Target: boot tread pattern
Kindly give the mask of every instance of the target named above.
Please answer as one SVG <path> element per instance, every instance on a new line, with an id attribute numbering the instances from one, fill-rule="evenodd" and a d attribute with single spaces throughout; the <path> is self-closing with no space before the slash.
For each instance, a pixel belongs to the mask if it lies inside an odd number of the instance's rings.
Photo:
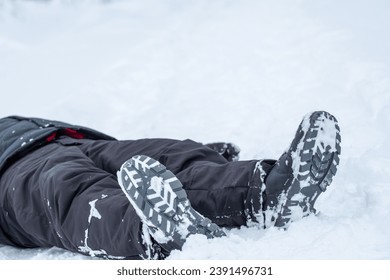
<path id="1" fill-rule="evenodd" d="M 325 191 L 327 187 L 331 184 L 333 178 L 337 171 L 337 167 L 339 163 L 339 157 L 341 152 L 340 141 L 341 143 L 340 129 L 335 118 L 327 112 L 315 112 L 310 119 L 310 126 L 308 130 L 302 137 L 303 147 L 299 154 L 300 158 L 299 167 L 299 171 L 296 177 L 292 179 L 291 186 L 287 191 L 284 205 L 281 205 L 281 209 L 275 222 L 275 226 L 284 227 L 290 222 L 291 216 L 291 208 L 298 205 L 303 209 L 303 216 L 307 216 L 311 212 L 315 212 L 313 205 L 320 194 Z M 335 144 L 331 146 L 323 141 L 318 137 L 319 131 L 324 130 L 323 125 L 328 130 L 334 130 L 329 132 L 335 134 Z M 302 130 L 302 123 L 298 129 Z M 297 194 L 303 194 L 296 197 Z"/>
<path id="2" fill-rule="evenodd" d="M 218 237 L 226 235 L 222 230 L 208 219 L 204 217 L 192 208 L 181 183 L 174 174 L 163 165 L 157 161 L 147 156 L 141 155 L 133 157 L 124 163 L 118 173 L 118 181 L 122 189 L 133 206 L 137 211 L 141 218 L 149 227 L 152 234 L 162 233 L 171 242 L 170 246 L 174 249 L 180 249 L 185 241 L 185 236 L 178 232 L 183 230 L 180 225 L 186 224 L 188 234 L 200 233 L 210 237 Z"/>

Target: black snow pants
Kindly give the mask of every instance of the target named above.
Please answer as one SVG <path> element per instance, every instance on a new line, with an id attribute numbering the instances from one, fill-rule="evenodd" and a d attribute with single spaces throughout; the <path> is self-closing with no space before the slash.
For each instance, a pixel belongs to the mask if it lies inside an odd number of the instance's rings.
<path id="1" fill-rule="evenodd" d="M 17 161 L 4 172 L 0 179 L 0 243 L 23 247 L 48 247 L 55 246 L 88 255 L 110 258 L 122 258 L 133 259 L 151 257 L 145 253 L 149 250 L 145 241 L 143 225 L 136 213 L 117 183 L 116 173 L 125 161 L 135 155 L 142 154 L 158 160 L 176 175 L 183 185 L 193 208 L 220 226 L 229 227 L 238 227 L 253 221 L 260 210 L 261 191 L 262 185 L 258 170 L 259 160 L 230 162 L 213 150 L 192 140 L 146 139 L 130 141 L 90 140 L 79 140 L 67 137 L 63 137 L 34 151 Z M 272 163 L 261 162 L 261 172 L 268 172 Z"/>

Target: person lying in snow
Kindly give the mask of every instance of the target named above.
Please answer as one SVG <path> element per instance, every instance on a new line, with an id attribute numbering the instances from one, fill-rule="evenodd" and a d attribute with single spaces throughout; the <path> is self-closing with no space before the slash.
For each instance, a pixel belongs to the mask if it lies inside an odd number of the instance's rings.
<path id="1" fill-rule="evenodd" d="M 148 139 L 121 141 L 92 129 L 61 122 L 15 116 L 0 119 L 0 243 L 26 248 L 55 246 L 87 255 L 113 259 L 164 259 L 173 249 L 181 249 L 187 237 L 192 234 L 203 234 L 210 238 L 224 236 L 229 228 L 257 224 L 260 228 L 277 227 L 285 229 L 294 221 L 315 212 L 314 203 L 331 182 L 339 162 L 340 148 L 340 131 L 336 118 L 323 110 L 305 115 L 289 148 L 278 160 L 238 160 L 239 150 L 235 145 L 228 143 L 216 143 L 205 145 L 190 140 Z"/>

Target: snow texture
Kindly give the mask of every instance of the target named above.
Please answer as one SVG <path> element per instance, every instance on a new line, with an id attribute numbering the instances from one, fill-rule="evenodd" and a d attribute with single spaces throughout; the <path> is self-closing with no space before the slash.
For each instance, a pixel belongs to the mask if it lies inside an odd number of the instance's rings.
<path id="1" fill-rule="evenodd" d="M 390 259 L 390 195 L 388 177 L 390 173 L 390 68 L 390 2 L 386 0 L 359 1 L 259 0 L 234 1 L 224 0 L 201 0 L 89 1 L 85 0 L 43 1 L 0 0 L 0 77 L 1 115 L 35 116 L 89 126 L 122 139 L 132 139 L 148 137 L 189 138 L 202 142 L 231 141 L 241 146 L 241 159 L 277 158 L 288 146 L 302 117 L 309 111 L 326 110 L 338 117 L 342 136 L 340 166 L 333 183 L 319 199 L 316 205 L 321 214 L 293 222 L 287 231 L 271 228 L 264 230 L 254 227 L 229 230 L 226 237 L 211 240 L 199 235 L 190 237 L 181 251 L 174 251 L 169 259 Z M 23 250 L 7 246 L 0 246 L 0 259 L 82 259 L 86 257 L 56 248 Z"/>

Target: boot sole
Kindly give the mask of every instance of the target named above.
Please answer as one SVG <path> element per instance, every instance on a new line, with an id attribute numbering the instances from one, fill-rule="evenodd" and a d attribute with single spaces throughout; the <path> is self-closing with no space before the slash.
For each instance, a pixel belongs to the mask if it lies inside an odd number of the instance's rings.
<path id="1" fill-rule="evenodd" d="M 131 158 L 123 164 L 117 175 L 119 184 L 122 190 L 134 208 L 141 219 L 148 227 L 152 236 L 165 250 L 180 249 L 184 243 L 186 238 L 190 234 L 194 234 L 198 233 L 203 234 L 210 238 L 224 236 L 224 232 L 215 224 L 208 219 L 204 217 L 192 208 L 181 183 L 174 174 L 159 162 L 147 156 L 139 155 Z"/>
<path id="2" fill-rule="evenodd" d="M 282 194 L 279 200 L 280 202 L 277 208 L 277 217 L 275 221 L 275 226 L 280 227 L 287 227 L 292 221 L 300 219 L 315 211 L 314 205 L 319 195 L 327 189 L 337 171 L 337 167 L 339 163 L 339 157 L 341 152 L 340 141 L 341 143 L 340 129 L 336 118 L 329 113 L 320 111 L 306 116 L 298 128 L 305 132 L 293 156 L 293 178 L 292 176 L 286 184 L 291 184 L 286 193 Z"/>

